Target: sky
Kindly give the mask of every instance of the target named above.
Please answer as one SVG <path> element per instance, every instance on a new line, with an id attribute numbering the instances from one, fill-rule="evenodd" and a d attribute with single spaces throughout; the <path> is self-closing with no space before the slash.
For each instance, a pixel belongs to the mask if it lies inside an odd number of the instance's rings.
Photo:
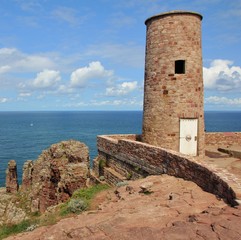
<path id="1" fill-rule="evenodd" d="M 197 12 L 203 15 L 202 30 L 203 69 L 205 92 L 205 110 L 228 110 L 241 111 L 241 0 L 126 0 L 0 0 L 0 111 L 59 111 L 76 110 L 80 111 L 93 110 L 142 110 L 143 105 L 144 66 L 146 27 L 143 21 L 152 16 L 164 12 L 175 10 L 184 10 Z"/>

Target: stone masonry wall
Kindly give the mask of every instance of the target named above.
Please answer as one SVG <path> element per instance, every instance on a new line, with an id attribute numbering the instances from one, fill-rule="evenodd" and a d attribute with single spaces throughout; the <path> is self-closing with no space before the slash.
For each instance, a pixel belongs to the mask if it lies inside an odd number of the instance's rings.
<path id="1" fill-rule="evenodd" d="M 154 174 L 166 174 L 178 177 L 195 182 L 198 185 L 204 190 L 212 193 L 224 199 L 229 203 L 233 205 L 236 205 L 235 199 L 236 197 L 234 192 L 227 183 L 223 179 L 210 169 L 202 164 L 198 159 L 189 157 L 174 151 L 168 150 L 141 142 L 125 139 L 121 139 L 117 141 L 109 136 L 97 136 L 97 143 L 99 156 L 107 162 L 107 167 L 111 167 L 108 162 L 109 159 L 113 159 L 122 170 L 131 172 L 133 176 L 143 173 L 144 176 Z M 98 165 L 98 162 L 94 163 Z M 114 170 L 118 172 L 118 169 Z"/>
<path id="2" fill-rule="evenodd" d="M 217 144 L 221 146 L 228 146 L 237 145 L 241 145 L 241 132 L 209 132 L 205 134 L 205 139 L 206 145 L 217 145 Z"/>

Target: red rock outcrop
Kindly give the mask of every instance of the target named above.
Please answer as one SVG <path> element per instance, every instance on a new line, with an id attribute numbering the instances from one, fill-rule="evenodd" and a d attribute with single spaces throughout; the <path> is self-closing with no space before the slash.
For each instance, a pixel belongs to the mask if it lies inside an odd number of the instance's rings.
<path id="1" fill-rule="evenodd" d="M 43 212 L 50 206 L 66 201 L 73 193 L 76 189 L 88 186 L 87 185 L 87 180 L 89 176 L 89 153 L 88 148 L 85 144 L 78 141 L 70 140 L 54 144 L 48 149 L 42 152 L 38 159 L 33 163 L 29 161 L 24 164 L 23 173 L 23 179 L 22 190 L 30 192 L 31 202 L 31 211 L 34 212 L 38 211 Z"/>
<path id="2" fill-rule="evenodd" d="M 23 166 L 22 180 L 22 184 L 21 189 L 23 190 L 27 190 L 31 187 L 32 183 L 32 179 L 33 165 L 33 161 L 31 160 L 29 160 L 25 162 Z"/>
<path id="3" fill-rule="evenodd" d="M 6 192 L 9 193 L 16 193 L 18 191 L 19 187 L 17 176 L 17 166 L 15 160 L 10 160 L 8 164 L 8 167 L 6 171 Z"/>

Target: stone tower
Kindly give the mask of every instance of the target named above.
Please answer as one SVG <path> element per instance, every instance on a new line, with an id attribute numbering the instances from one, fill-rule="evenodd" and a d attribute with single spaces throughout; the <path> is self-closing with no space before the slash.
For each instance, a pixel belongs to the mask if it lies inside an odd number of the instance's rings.
<path id="1" fill-rule="evenodd" d="M 201 43 L 201 24 L 202 16 L 198 13 L 182 11 L 173 11 L 153 16 L 147 19 L 145 23 L 147 27 L 146 40 L 145 80 L 144 89 L 144 102 L 143 125 L 143 142 L 184 153 L 193 156 L 202 156 L 204 153 L 204 121 L 203 98 L 202 52 Z"/>

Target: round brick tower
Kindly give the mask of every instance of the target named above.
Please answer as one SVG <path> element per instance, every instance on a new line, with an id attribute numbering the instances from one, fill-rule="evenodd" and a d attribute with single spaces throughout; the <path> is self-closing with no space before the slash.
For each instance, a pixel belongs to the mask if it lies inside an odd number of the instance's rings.
<path id="1" fill-rule="evenodd" d="M 202 16 L 198 13 L 182 11 L 173 11 L 153 16 L 147 19 L 145 23 L 147 27 L 146 40 L 145 80 L 144 89 L 143 135 L 142 133 L 143 142 L 169 149 L 175 150 L 191 156 L 202 156 L 204 153 L 204 137 L 205 139 L 204 126 L 203 93 L 202 58 L 201 39 L 201 24 Z"/>

